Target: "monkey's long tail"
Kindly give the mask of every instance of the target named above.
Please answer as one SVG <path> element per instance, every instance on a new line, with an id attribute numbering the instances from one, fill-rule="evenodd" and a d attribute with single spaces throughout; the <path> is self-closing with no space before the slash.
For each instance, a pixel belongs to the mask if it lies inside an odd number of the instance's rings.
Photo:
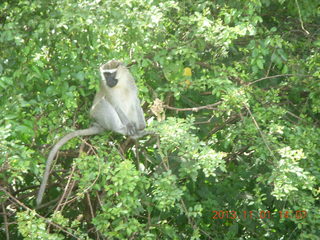
<path id="1" fill-rule="evenodd" d="M 50 152 L 46 163 L 46 167 L 41 184 L 36 201 L 38 207 L 41 204 L 49 176 L 52 163 L 55 156 L 58 151 L 63 145 L 74 137 L 83 136 L 95 135 L 100 133 L 104 130 L 98 126 L 93 126 L 91 127 L 86 129 L 80 130 L 75 131 L 68 134 L 58 141 L 54 146 Z"/>

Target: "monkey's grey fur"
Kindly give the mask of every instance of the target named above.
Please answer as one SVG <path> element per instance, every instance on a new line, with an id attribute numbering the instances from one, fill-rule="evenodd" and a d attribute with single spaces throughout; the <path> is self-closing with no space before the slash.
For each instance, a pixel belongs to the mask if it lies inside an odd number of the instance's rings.
<path id="1" fill-rule="evenodd" d="M 55 156 L 58 151 L 66 142 L 75 137 L 93 135 L 101 133 L 107 130 L 111 130 L 121 134 L 136 138 L 141 137 L 147 133 L 143 130 L 146 126 L 145 120 L 138 96 L 138 91 L 134 80 L 129 70 L 125 67 L 123 63 L 115 60 L 112 60 L 100 66 L 100 70 L 101 78 L 99 91 L 96 93 L 93 104 L 90 111 L 90 116 L 95 120 L 93 124 L 90 128 L 75 131 L 68 134 L 57 142 L 50 152 L 47 161 L 45 171 L 36 201 L 38 206 L 41 204 L 46 186 L 49 176 L 52 163 Z"/>

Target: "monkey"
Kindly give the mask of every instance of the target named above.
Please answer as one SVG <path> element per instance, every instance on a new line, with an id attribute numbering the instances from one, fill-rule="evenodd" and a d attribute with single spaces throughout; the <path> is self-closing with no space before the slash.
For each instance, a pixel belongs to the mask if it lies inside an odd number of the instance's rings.
<path id="1" fill-rule="evenodd" d="M 63 145 L 74 137 L 94 135 L 102 133 L 107 130 L 110 130 L 120 134 L 128 136 L 134 139 L 140 138 L 148 133 L 144 130 L 146 126 L 145 118 L 140 103 L 138 96 L 138 90 L 136 86 L 134 78 L 126 66 L 121 62 L 116 60 L 112 60 L 100 66 L 100 73 L 101 77 L 99 90 L 96 94 L 94 98 L 93 104 L 90 110 L 90 116 L 94 121 L 91 127 L 87 128 L 88 129 L 77 130 L 66 135 L 57 142 L 51 150 L 48 156 L 45 170 L 36 201 L 38 207 L 41 204 L 49 176 L 52 163 L 58 151 Z"/>
<path id="2" fill-rule="evenodd" d="M 134 80 L 128 69 L 120 62 L 113 60 L 101 66 L 100 69 L 101 79 L 106 79 L 100 83 L 100 90 L 96 95 L 89 115 L 98 122 L 101 127 L 117 132 L 123 135 L 128 135 L 135 139 L 145 134 L 144 129 L 146 125 L 145 120 L 138 96 L 138 91 Z"/>

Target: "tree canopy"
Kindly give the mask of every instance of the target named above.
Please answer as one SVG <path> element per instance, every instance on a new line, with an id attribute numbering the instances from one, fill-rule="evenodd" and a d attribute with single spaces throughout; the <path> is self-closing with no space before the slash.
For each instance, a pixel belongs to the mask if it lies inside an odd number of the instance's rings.
<path id="1" fill-rule="evenodd" d="M 1 239 L 245 239 L 317 239 L 320 235 L 320 153 L 319 149 L 320 129 L 320 5 L 318 0 L 218 0 L 214 1 L 194 0 L 121 0 L 117 1 L 97 0 L 3 0 L 0 5 L 0 159 Z M 37 208 L 35 202 L 48 153 L 54 143 L 68 132 L 90 126 L 89 111 L 100 78 L 98 70 L 100 65 L 111 59 L 121 60 L 129 67 L 137 83 L 149 130 L 155 132 L 134 142 L 123 136 L 110 132 L 92 137 L 73 139 L 62 148 L 52 170 L 43 205 Z"/>

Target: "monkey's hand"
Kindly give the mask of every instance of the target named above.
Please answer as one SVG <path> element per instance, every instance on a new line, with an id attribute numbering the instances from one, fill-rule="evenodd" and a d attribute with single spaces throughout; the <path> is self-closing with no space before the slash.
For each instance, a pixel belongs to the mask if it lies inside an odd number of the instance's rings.
<path id="1" fill-rule="evenodd" d="M 132 123 L 130 123 L 130 122 L 126 124 L 127 132 L 129 136 L 131 136 L 136 135 L 137 131 L 137 130 L 136 126 Z"/>

